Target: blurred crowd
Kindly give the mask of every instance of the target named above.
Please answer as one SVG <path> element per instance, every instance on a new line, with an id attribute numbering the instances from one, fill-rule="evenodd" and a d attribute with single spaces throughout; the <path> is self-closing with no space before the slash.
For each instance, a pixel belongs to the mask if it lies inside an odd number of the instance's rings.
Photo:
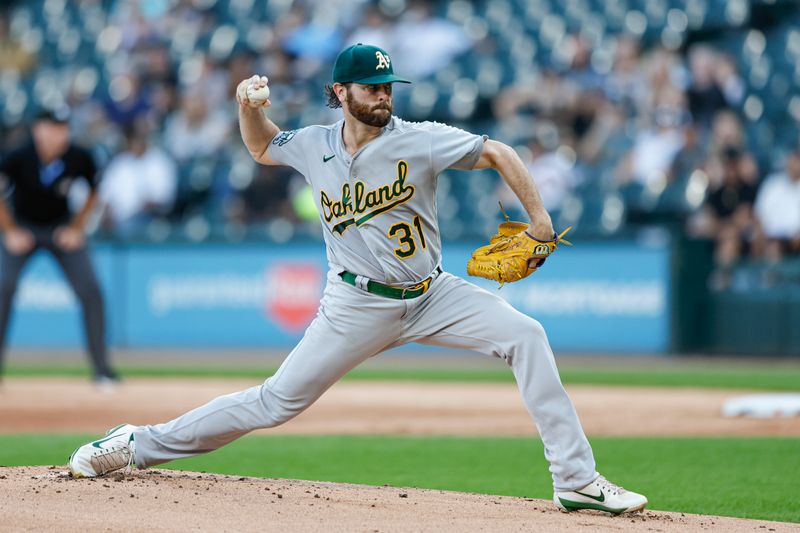
<path id="1" fill-rule="evenodd" d="M 262 5 L 252 0 L 77 0 L 14 2 L 0 13 L 0 91 L 5 95 L 0 150 L 21 142 L 27 133 L 25 119 L 36 106 L 69 106 L 74 139 L 95 151 L 102 168 L 100 231 L 122 238 L 166 239 L 177 235 L 200 241 L 211 237 L 242 238 L 261 227 L 274 240 L 317 234 L 315 204 L 302 178 L 290 169 L 253 165 L 238 136 L 234 92 L 237 82 L 257 72 L 270 77 L 272 119 L 284 129 L 338 120 L 339 114 L 325 107 L 322 89 L 337 51 L 354 42 L 368 42 L 388 49 L 396 71 L 416 83 L 395 93 L 395 114 L 407 119 L 444 121 L 513 144 L 529 166 L 558 227 L 573 224 L 587 233 L 610 235 L 637 227 L 655 227 L 714 240 L 716 269 L 712 285 L 730 286 L 732 267 L 745 256 L 769 262 L 800 253 L 800 146 L 796 137 L 800 98 L 787 115 L 788 100 L 800 79 L 785 81 L 782 94 L 768 71 L 763 85 L 762 59 L 769 53 L 766 34 L 723 10 L 729 25 L 705 27 L 701 16 L 702 41 L 689 33 L 698 13 L 666 8 L 654 34 L 650 6 L 621 14 L 618 28 L 612 24 L 618 14 L 605 5 L 606 28 L 572 25 L 572 2 L 427 2 L 408 0 L 271 1 Z M 497 201 L 517 217 L 520 210 L 512 193 L 494 174 L 468 180 L 447 173 L 440 184 L 442 229 L 446 237 L 485 236 L 498 217 Z M 800 58 L 800 33 L 790 29 L 796 17 L 776 26 L 792 62 Z M 774 89 L 773 93 L 756 93 L 753 87 Z M 734 36 L 723 43 L 715 35 Z"/>

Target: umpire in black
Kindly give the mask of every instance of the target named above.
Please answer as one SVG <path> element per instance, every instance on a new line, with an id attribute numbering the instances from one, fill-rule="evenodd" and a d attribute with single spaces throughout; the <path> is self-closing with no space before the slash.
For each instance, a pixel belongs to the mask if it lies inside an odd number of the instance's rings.
<path id="1" fill-rule="evenodd" d="M 0 248 L 0 374 L 2 370 L 5 343 L 12 303 L 21 271 L 31 256 L 39 249 L 47 250 L 56 259 L 77 296 L 82 307 L 86 339 L 96 382 L 100 384 L 111 384 L 119 379 L 109 364 L 108 351 L 105 338 L 105 322 L 103 298 L 90 258 L 84 230 L 86 222 L 96 202 L 97 170 L 91 154 L 86 150 L 71 143 L 69 127 L 69 112 L 65 109 L 54 111 L 46 110 L 39 113 L 32 124 L 30 142 L 6 155 L 0 163 L 0 175 L 7 197 L 11 199 L 11 211 L 0 194 L 0 228 L 3 232 L 3 244 Z M 88 182 L 91 191 L 83 207 L 75 214 L 70 212 L 67 195 L 73 180 L 82 179 Z"/>

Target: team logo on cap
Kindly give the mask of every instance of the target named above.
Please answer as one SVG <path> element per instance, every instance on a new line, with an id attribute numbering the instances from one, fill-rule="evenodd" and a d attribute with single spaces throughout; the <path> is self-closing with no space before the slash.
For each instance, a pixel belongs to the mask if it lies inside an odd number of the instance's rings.
<path id="1" fill-rule="evenodd" d="M 376 70 L 387 68 L 390 68 L 390 60 L 389 56 L 384 54 L 380 51 L 376 51 L 375 54 L 378 61 L 376 68 Z"/>

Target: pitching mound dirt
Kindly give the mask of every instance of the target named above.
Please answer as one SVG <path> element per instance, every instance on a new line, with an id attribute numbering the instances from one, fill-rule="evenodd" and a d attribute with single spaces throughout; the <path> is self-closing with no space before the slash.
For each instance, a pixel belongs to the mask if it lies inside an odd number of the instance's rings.
<path id="1" fill-rule="evenodd" d="M 709 516 L 648 511 L 639 514 L 616 517 L 604 513 L 584 511 L 567 515 L 556 510 L 551 502 L 521 498 L 391 487 L 378 487 L 306 481 L 236 477 L 162 470 L 135 471 L 130 475 L 117 474 L 106 478 L 75 480 L 66 476 L 65 467 L 0 468 L 0 513 L 3 531 L 190 531 L 255 531 L 306 532 L 355 531 L 373 532 L 424 531 L 446 532 L 481 531 L 660 531 L 799 531 L 800 527 L 790 524 Z"/>

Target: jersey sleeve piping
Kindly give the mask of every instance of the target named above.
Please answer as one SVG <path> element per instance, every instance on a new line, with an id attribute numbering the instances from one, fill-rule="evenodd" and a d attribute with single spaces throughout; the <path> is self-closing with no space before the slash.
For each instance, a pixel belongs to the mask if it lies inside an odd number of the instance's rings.
<path id="1" fill-rule="evenodd" d="M 464 160 L 466 164 L 464 165 L 473 170 L 479 159 L 482 153 L 482 148 L 485 142 L 488 138 L 488 135 L 482 135 L 477 139 L 473 150 L 469 153 L 469 158 Z"/>
<path id="2" fill-rule="evenodd" d="M 432 148 L 433 142 L 433 133 L 431 128 L 427 128 L 427 131 L 429 139 L 428 145 L 429 159 L 429 167 L 432 176 L 436 177 L 436 172 L 434 168 Z"/>

